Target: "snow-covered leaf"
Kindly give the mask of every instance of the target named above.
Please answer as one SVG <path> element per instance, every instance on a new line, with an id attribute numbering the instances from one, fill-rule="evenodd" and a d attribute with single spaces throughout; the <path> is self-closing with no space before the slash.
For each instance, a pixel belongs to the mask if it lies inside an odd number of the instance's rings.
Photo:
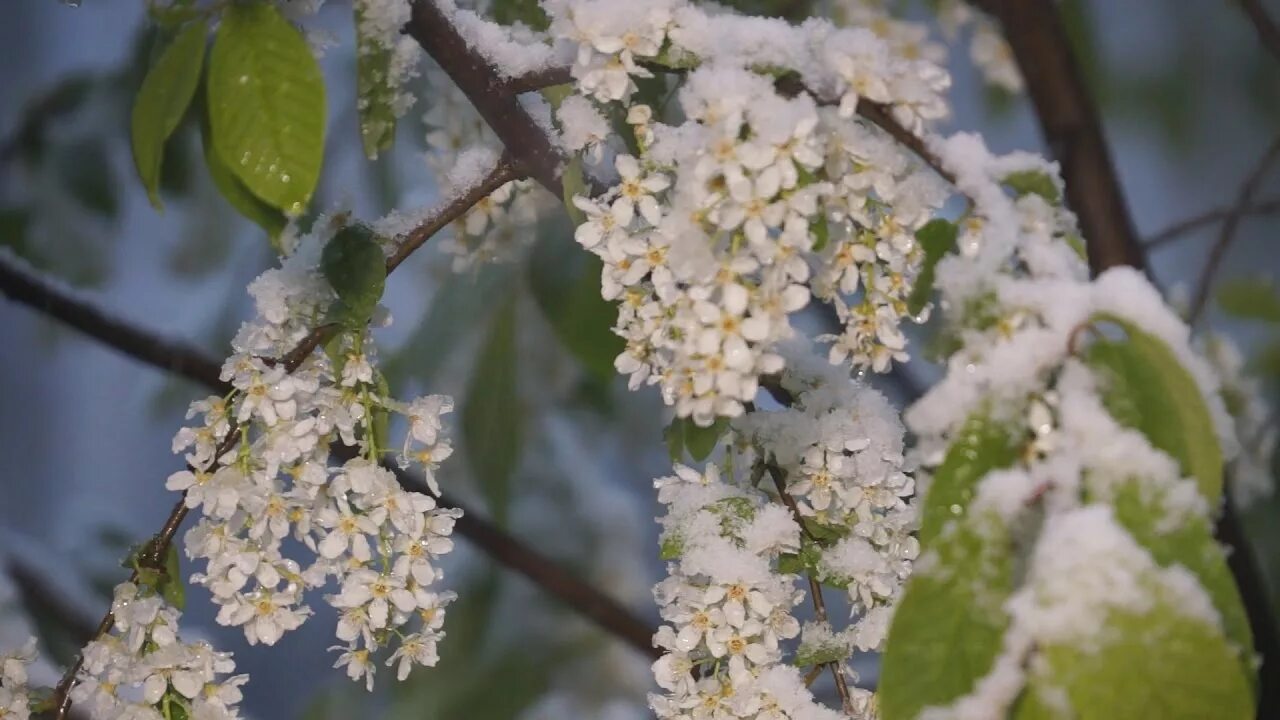
<path id="1" fill-rule="evenodd" d="M 950 527 L 931 552 L 934 559 L 912 577 L 895 612 L 883 657 L 879 690 L 881 720 L 915 720 L 924 707 L 944 705 L 972 691 L 977 680 L 987 675 L 1000 651 L 1008 617 L 1002 607 L 1013 588 L 1014 557 L 1010 535 L 999 519 L 985 514 L 980 519 L 970 516 Z"/>
<path id="2" fill-rule="evenodd" d="M 249 190 L 267 203 L 288 213 L 301 213 L 317 184 L 324 151 L 326 105 L 323 78 L 310 48 L 300 32 L 279 14 L 273 5 L 262 2 L 231 5 L 225 12 L 212 48 L 208 78 L 208 101 L 213 140 L 218 153 Z"/>
<path id="3" fill-rule="evenodd" d="M 1037 194 L 1050 204 L 1057 204 L 1061 198 L 1060 190 L 1051 177 L 1042 171 L 1030 170 L 1024 170 L 1011 173 L 1002 179 L 1002 183 L 1010 188 L 1020 197 L 1027 194 Z"/>
<path id="4" fill-rule="evenodd" d="M 1223 477 L 1223 456 L 1207 406 L 1195 380 L 1165 343 L 1122 318 L 1105 314 L 1094 319 L 1119 324 L 1128 336 L 1123 340 L 1099 339 L 1088 348 L 1087 361 L 1102 378 L 1104 404 L 1119 423 L 1141 431 L 1154 447 L 1167 453 L 1180 463 L 1184 473 L 1198 481 L 1201 492 L 1210 505 L 1215 507 L 1222 491 Z"/>
<path id="5" fill-rule="evenodd" d="M 133 105 L 131 117 L 131 138 L 134 161 L 140 178 L 153 206 L 160 208 L 159 188 L 165 143 L 180 123 L 193 97 L 199 81 L 204 59 L 207 24 L 201 19 L 188 25 L 161 54 L 146 74 Z"/>
<path id="6" fill-rule="evenodd" d="M 1112 611 L 1100 636 L 1100 646 L 1077 647 L 1059 643 L 1040 648 L 1044 662 L 1035 664 L 1041 671 L 1032 675 L 1031 686 L 1065 693 L 1075 720 L 1114 720 L 1118 718 L 1159 718 L 1163 720 L 1252 720 L 1254 714 L 1252 694 L 1240 664 L 1219 628 L 1177 611 L 1176 598 L 1160 597 L 1147 612 Z"/>
<path id="7" fill-rule="evenodd" d="M 913 315 L 919 314 L 928 303 L 932 294 L 937 263 L 954 248 L 958 230 L 954 223 L 941 219 L 933 219 L 916 231 L 916 238 L 923 248 L 925 256 L 914 286 L 908 299 L 908 312 Z"/>
<path id="8" fill-rule="evenodd" d="M 963 517 L 980 480 L 989 472 L 1011 466 L 1019 457 L 1020 443 L 1010 428 L 992 420 L 984 414 L 975 414 L 968 419 L 952 442 L 942 463 L 934 472 L 923 502 L 921 527 L 918 535 L 921 545 L 926 548 L 932 547 L 932 542 L 953 519 Z"/>
<path id="9" fill-rule="evenodd" d="M 1214 539 L 1211 527 L 1203 518 L 1183 518 L 1172 528 L 1164 520 L 1172 510 L 1166 507 L 1167 500 L 1143 485 L 1142 480 L 1132 480 L 1116 488 L 1111 499 L 1116 519 L 1153 558 L 1161 567 L 1182 566 L 1196 576 L 1221 616 L 1226 636 L 1234 645 L 1246 675 L 1252 676 L 1249 659 L 1253 646 L 1252 632 L 1240 595 L 1222 549 Z"/>

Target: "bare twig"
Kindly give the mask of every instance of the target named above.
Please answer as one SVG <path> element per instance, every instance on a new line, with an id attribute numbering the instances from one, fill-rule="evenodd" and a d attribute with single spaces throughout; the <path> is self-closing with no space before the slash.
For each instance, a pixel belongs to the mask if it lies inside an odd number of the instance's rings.
<path id="1" fill-rule="evenodd" d="M 1188 322 L 1193 324 L 1198 320 L 1207 305 L 1214 278 L 1227 250 L 1236 237 L 1236 232 L 1245 214 L 1245 210 L 1252 201 L 1268 171 L 1280 158 L 1280 136 L 1277 136 L 1259 160 L 1242 185 L 1234 205 L 1226 217 L 1217 241 L 1211 248 L 1205 263 L 1201 271 L 1189 310 Z"/>
<path id="2" fill-rule="evenodd" d="M 1264 8 L 1260 0 L 1238 0 L 1242 9 L 1253 25 L 1259 41 L 1276 59 L 1280 61 L 1280 29 Z"/>
<path id="3" fill-rule="evenodd" d="M 1216 208 L 1192 217 L 1171 224 L 1144 239 L 1144 247 L 1149 250 L 1162 246 L 1195 230 L 1224 220 L 1237 212 L 1235 205 Z M 1266 215 L 1280 212 L 1280 197 L 1250 203 L 1247 207 L 1240 209 L 1238 214 L 1244 217 Z"/>

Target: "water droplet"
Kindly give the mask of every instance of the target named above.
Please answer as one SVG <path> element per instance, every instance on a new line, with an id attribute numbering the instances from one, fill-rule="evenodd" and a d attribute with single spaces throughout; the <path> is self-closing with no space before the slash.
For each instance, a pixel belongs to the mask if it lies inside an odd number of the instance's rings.
<path id="1" fill-rule="evenodd" d="M 62 0 L 62 3 L 67 6 L 74 8 L 78 8 L 81 4 L 81 0 Z"/>
<path id="2" fill-rule="evenodd" d="M 240 161 L 241 166 L 247 166 L 251 159 L 251 153 L 247 151 L 242 154 Z"/>
<path id="3" fill-rule="evenodd" d="M 271 163 L 268 167 L 267 172 L 274 174 L 278 171 L 278 165 L 275 163 Z"/>
<path id="4" fill-rule="evenodd" d="M 248 84 L 250 77 L 246 74 L 242 74 L 238 79 L 238 83 L 242 85 Z"/>
<path id="5" fill-rule="evenodd" d="M 958 504 L 953 504 L 949 507 L 949 511 L 954 515 L 959 516 L 962 512 L 962 507 Z"/>
<path id="6" fill-rule="evenodd" d="M 280 181 L 284 184 L 289 184 L 291 181 L 291 177 L 288 173 L 284 173 L 280 175 Z M 276 166 L 272 166 L 273 169 Z"/>

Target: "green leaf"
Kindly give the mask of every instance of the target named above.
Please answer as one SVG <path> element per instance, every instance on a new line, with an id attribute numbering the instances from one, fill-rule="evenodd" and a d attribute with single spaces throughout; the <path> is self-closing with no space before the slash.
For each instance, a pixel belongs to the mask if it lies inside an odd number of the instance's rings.
<path id="1" fill-rule="evenodd" d="M 287 225 L 287 221 L 283 213 L 255 196 L 239 179 L 218 153 L 212 142 L 212 131 L 209 125 L 207 114 L 201 114 L 201 132 L 202 146 L 207 169 L 214 184 L 222 196 L 239 213 L 265 230 L 274 244 Z"/>
<path id="2" fill-rule="evenodd" d="M 1163 341 L 1141 330 L 1128 320 L 1112 315 L 1095 316 L 1095 321 L 1114 322 L 1125 330 L 1128 339 L 1121 341 L 1104 339 L 1093 342 L 1087 350 L 1086 360 L 1104 382 L 1103 403 L 1119 423 L 1142 432 L 1154 447 L 1165 452 L 1179 462 L 1184 473 L 1198 481 L 1201 492 L 1212 507 L 1216 507 L 1222 491 L 1223 475 L 1223 456 L 1207 406 L 1195 380 Z"/>
<path id="3" fill-rule="evenodd" d="M 923 248 L 925 255 L 921 269 L 907 303 L 908 312 L 912 315 L 917 315 L 922 311 L 931 298 L 935 277 L 937 263 L 955 247 L 958 228 L 956 224 L 942 219 L 933 219 L 916 231 L 916 238 Z"/>
<path id="4" fill-rule="evenodd" d="M 683 551 L 683 538 L 677 535 L 669 534 L 664 534 L 660 541 L 660 559 L 666 561 L 678 559 Z"/>
<path id="5" fill-rule="evenodd" d="M 675 417 L 663 432 L 673 461 L 681 461 L 685 451 L 695 461 L 703 461 L 714 451 L 722 435 L 728 428 L 728 419 L 719 417 L 711 426 L 699 427 L 692 419 Z"/>
<path id="6" fill-rule="evenodd" d="M 153 205 L 158 209 L 161 205 L 158 191 L 165 143 L 180 123 L 195 93 L 204 60 L 207 25 L 204 20 L 197 20 L 184 29 L 159 57 L 144 79 L 133 106 L 131 118 L 131 137 L 134 160 L 140 179 Z"/>
<path id="7" fill-rule="evenodd" d="M 179 610 L 185 609 L 185 585 L 181 573 L 181 567 L 177 544 L 170 543 L 166 552 L 164 577 L 160 582 L 160 592 L 167 603 Z"/>
<path id="8" fill-rule="evenodd" d="M 1013 554 L 1011 536 L 997 517 L 984 516 L 979 520 L 969 517 L 951 526 L 932 552 L 935 562 L 921 566 L 909 581 L 894 615 L 883 658 L 879 688 L 880 716 L 883 720 L 914 720 L 926 706 L 945 705 L 972 691 L 976 682 L 987 675 L 1000 651 L 1008 618 L 1002 607 L 1013 588 Z"/>
<path id="9" fill-rule="evenodd" d="M 207 89 L 213 141 L 219 155 L 250 191 L 267 203 L 290 214 L 302 212 L 318 182 L 324 147 L 326 107 L 323 79 L 316 60 L 301 33 L 280 15 L 273 5 L 261 2 L 231 4 L 225 12 L 212 48 Z"/>
<path id="10" fill-rule="evenodd" d="M 615 377 L 614 360 L 625 348 L 625 341 L 613 332 L 617 316 L 617 306 L 601 297 L 602 263 L 598 257 L 585 251 L 566 234 L 547 233 L 540 237 L 533 249 L 528 267 L 532 294 L 562 344 L 597 378 L 608 380 Z"/>
<path id="11" fill-rule="evenodd" d="M 1056 204 L 1060 202 L 1061 196 L 1060 190 L 1054 181 L 1047 173 L 1036 170 L 1024 170 L 1009 174 L 1002 179 L 1002 183 L 1014 191 L 1019 197 L 1029 194 L 1038 195 L 1051 204 Z"/>
<path id="12" fill-rule="evenodd" d="M 1280 291 L 1271 279 L 1261 277 L 1233 279 L 1224 283 L 1216 291 L 1216 299 L 1221 309 L 1226 313 L 1238 318 L 1280 323 Z"/>
<path id="13" fill-rule="evenodd" d="M 1187 617 L 1178 610 L 1178 599 L 1161 597 L 1149 611 L 1138 613 L 1126 610 L 1112 610 L 1100 635 L 1100 646 L 1049 645 L 1040 649 L 1044 661 L 1033 666 L 1041 669 L 1031 677 L 1033 689 L 1052 688 L 1070 702 L 1073 720 L 1114 720 L 1118 718 L 1159 718 L 1163 720 L 1253 720 L 1252 693 L 1240 664 L 1219 629 L 1200 619 Z"/>
<path id="14" fill-rule="evenodd" d="M 360 121 L 360 132 L 365 153 L 369 159 L 376 159 L 381 151 L 388 149 L 393 143 L 397 118 L 393 107 L 400 90 L 390 71 L 393 57 L 392 48 L 384 44 L 384 38 L 379 34 L 367 32 L 369 28 L 364 21 L 365 2 L 355 2 L 355 26 L 357 30 L 357 105 Z"/>
<path id="15" fill-rule="evenodd" d="M 70 196 L 87 209 L 108 218 L 115 218 L 119 209 L 119 198 L 109 156 L 103 139 L 99 137 L 90 137 L 75 142 L 59 149 L 56 158 L 58 174 Z"/>
<path id="16" fill-rule="evenodd" d="M 822 252 L 828 245 L 830 236 L 828 220 L 824 212 L 817 216 L 810 224 L 810 233 L 814 238 L 814 242 L 812 248 L 813 252 L 818 253 Z"/>
<path id="17" fill-rule="evenodd" d="M 491 6 L 491 13 L 495 21 L 503 25 L 510 25 L 519 22 L 536 31 L 545 31 L 549 26 L 549 19 L 537 0 L 495 0 Z"/>
<path id="18" fill-rule="evenodd" d="M 513 475 L 518 463 L 522 442 L 522 416 L 517 383 L 516 310 L 514 299 L 508 299 L 494 317 L 486 340 L 477 358 L 462 410 L 462 425 L 468 461 L 497 521 L 504 523 L 507 516 Z"/>
<path id="19" fill-rule="evenodd" d="M 1155 488 L 1147 487 L 1141 479 L 1125 482 L 1114 490 L 1110 499 L 1116 519 L 1153 558 L 1162 567 L 1181 566 L 1196 576 L 1220 613 L 1227 638 L 1234 644 L 1244 671 L 1250 678 L 1253 672 L 1249 658 L 1253 647 L 1252 633 L 1242 600 L 1222 549 L 1214 539 L 1211 528 L 1205 519 L 1194 517 L 1183 520 L 1170 529 L 1164 520 L 1168 515 L 1180 511 L 1166 506 L 1166 500 Z"/>
<path id="20" fill-rule="evenodd" d="M 1009 467 L 1018 460 L 1021 450 L 1019 438 L 1009 427 L 995 422 L 983 414 L 975 414 L 968 419 L 952 442 L 941 464 L 934 473 L 923 501 L 922 520 L 918 538 L 923 548 L 932 548 L 933 539 L 940 535 L 949 522 L 964 515 L 981 479 L 991 471 Z"/>
<path id="21" fill-rule="evenodd" d="M 375 446 L 382 452 L 389 448 L 389 436 L 390 414 L 386 407 L 378 403 L 373 410 L 372 425 Z M 375 382 L 378 396 L 384 399 L 392 397 L 387 379 L 381 372 L 375 371 Z"/>
<path id="22" fill-rule="evenodd" d="M 586 195 L 586 187 L 581 157 L 575 154 L 566 165 L 562 173 L 563 202 L 567 213 L 575 228 L 587 220 L 585 213 L 574 204 L 573 198 L 578 195 Z"/>
<path id="23" fill-rule="evenodd" d="M 338 296 L 338 303 L 333 310 L 332 319 L 354 330 L 362 329 L 369 321 L 384 291 L 386 275 L 386 260 L 380 245 L 369 228 L 359 224 L 352 224 L 340 230 L 328 243 L 322 252 L 321 265 L 322 272 Z"/>

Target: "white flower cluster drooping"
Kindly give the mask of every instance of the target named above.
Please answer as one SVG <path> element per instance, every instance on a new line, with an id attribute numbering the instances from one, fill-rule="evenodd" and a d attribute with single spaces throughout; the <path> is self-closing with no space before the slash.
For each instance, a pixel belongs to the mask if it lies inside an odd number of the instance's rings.
<path id="1" fill-rule="evenodd" d="M 481 161 L 497 155 L 489 149 L 499 146 L 492 132 L 462 92 L 442 70 L 434 65 L 426 74 L 428 92 L 432 100 L 431 107 L 422 118 L 426 125 L 427 163 L 445 192 L 466 186 L 479 179 L 472 170 L 481 165 L 493 166 Z M 453 272 L 463 272 L 485 262 L 513 261 L 529 245 L 535 234 L 530 230 L 537 218 L 535 186 L 531 180 L 519 180 L 506 183 L 478 202 L 453 225 L 451 235 L 442 239 L 441 248 L 454 257 Z"/>
<path id="2" fill-rule="evenodd" d="M 754 443 L 761 454 L 767 452 L 786 476 L 786 489 L 817 534 L 827 541 L 812 548 L 816 555 L 813 571 L 827 585 L 846 588 L 857 620 L 845 635 L 861 651 L 875 651 L 882 647 L 895 604 L 920 548 L 913 534 L 918 520 L 918 508 L 913 500 L 915 486 L 904 457 L 904 429 L 895 409 L 879 392 L 850 380 L 803 353 L 792 351 L 782 383 L 794 398 L 790 407 L 777 411 L 752 413 L 734 422 L 734 426 Z M 806 545 L 816 538 L 806 537 Z"/>
<path id="3" fill-rule="evenodd" d="M 679 464 L 674 476 L 656 480 L 659 500 L 668 508 L 663 518 L 662 549 L 670 575 L 654 589 L 665 624 L 654 640 L 666 653 L 654 666 L 655 677 L 666 693 L 649 699 L 661 718 L 843 718 L 811 697 L 798 668 L 833 664 L 840 675 L 857 680 L 846 664 L 853 652 L 881 650 L 893 609 L 918 548 L 913 537 L 917 509 L 905 499 L 912 493 L 912 480 L 903 471 L 903 428 L 889 402 L 879 394 L 849 380 L 844 371 L 788 345 L 788 368 L 782 379 L 793 405 L 780 411 L 756 411 L 734 422 L 723 463 L 709 463 L 703 473 Z M 847 589 L 856 619 L 837 633 L 825 621 L 808 624 L 793 655 L 780 644 L 798 637 L 802 630 L 791 610 L 805 598 L 794 571 L 823 584 Z M 871 692 L 851 686 L 848 705 L 856 717 L 873 717 Z M 786 496 L 759 489 L 767 475 L 786 490 Z M 826 476 L 806 470 L 820 459 L 829 470 Z M 804 524 L 802 529 L 788 503 L 794 500 Z"/>
<path id="4" fill-rule="evenodd" d="M 790 611 L 804 596 L 795 588 L 795 576 L 778 573 L 775 566 L 779 554 L 798 550 L 800 530 L 786 509 L 759 493 L 721 480 L 719 467 L 711 463 L 703 473 L 679 464 L 675 475 L 656 481 L 659 500 L 669 509 L 662 521 L 664 555 L 672 558 L 668 577 L 653 590 L 665 622 L 654 641 L 666 653 L 654 665 L 655 678 L 665 694 L 649 696 L 658 718 L 756 718 L 829 720 L 840 716 L 814 700 L 796 667 L 783 663 L 781 642 L 798 636 L 801 627 Z"/>
<path id="5" fill-rule="evenodd" d="M 36 638 L 30 638 L 25 644 L 12 652 L 0 652 L 0 720 L 28 720 L 30 716 L 31 695 L 28 685 L 28 667 L 36 660 Z"/>
<path id="6" fill-rule="evenodd" d="M 288 358 L 288 352 L 322 322 L 335 296 L 318 267 L 322 245 L 335 233 L 331 223 L 322 218 L 278 269 L 270 270 L 249 285 L 260 315 L 237 333 L 222 375 L 236 389 L 226 398 L 212 397 L 191 406 L 204 422 L 177 433 L 174 452 L 185 451 L 190 468 L 170 476 L 167 487 L 184 492 L 186 505 L 202 515 L 186 537 L 186 554 L 207 564 L 192 580 L 212 592 L 219 624 L 243 627 L 248 642 L 271 645 L 310 616 L 303 592 L 334 582 L 340 590 L 325 598 L 342 612 L 336 634 L 343 643 L 338 663 L 352 677 L 373 684 L 373 653 L 385 647 L 395 648 L 388 664 L 397 663 L 401 679 L 413 664 L 434 665 L 444 608 L 454 595 L 432 589 L 441 576 L 438 558 L 452 549 L 451 532 L 459 511 L 438 507 L 433 497 L 401 489 L 393 472 L 378 464 L 391 450 L 383 434 L 389 413 L 405 415 L 410 428 L 399 458 L 402 466 L 419 465 L 432 491 L 438 493 L 433 471 L 452 451 L 440 418 L 454 408 L 449 397 L 430 396 L 406 405 L 388 397 L 384 379 L 377 372 L 367 331 L 347 333 L 301 358 Z M 306 550 L 302 558 L 286 556 L 283 543 L 292 538 Z M 360 450 L 336 466 L 336 443 Z M 217 445 L 230 433 L 237 441 L 229 451 Z"/>
<path id="7" fill-rule="evenodd" d="M 362 97 L 357 101 L 362 104 L 373 102 L 375 97 L 389 110 L 391 118 L 380 118 L 377 113 L 361 114 L 361 133 L 365 140 L 367 152 L 376 157 L 378 140 L 393 130 L 390 124 L 405 114 L 417 98 L 405 89 L 406 84 L 418 74 L 418 62 L 422 56 L 421 49 L 413 39 L 402 32 L 410 17 L 410 5 L 396 0 L 355 0 L 356 31 L 358 36 L 358 65 L 363 81 L 377 87 L 370 91 L 374 97 Z"/>
<path id="8" fill-rule="evenodd" d="M 240 716 L 237 706 L 241 699 L 240 687 L 249 679 L 247 675 L 226 676 L 236 668 L 230 653 L 217 651 L 204 641 L 184 643 L 178 637 L 180 612 L 151 590 L 126 581 L 115 588 L 112 609 L 115 624 L 112 632 L 90 642 L 83 650 L 83 663 L 71 699 L 94 718 L 130 718 L 136 720 L 162 720 L 182 711 L 182 716 L 204 720 L 231 720 Z"/>
<path id="9" fill-rule="evenodd" d="M 715 14 L 677 0 L 617 3 L 607 0 L 549 4 L 552 36 L 579 49 L 572 69 L 577 93 L 562 102 L 557 117 L 566 146 L 592 159 L 618 153 L 601 171 L 609 189 L 594 197 L 579 196 L 573 201 L 587 216 L 575 233 L 579 243 L 604 259 L 603 296 L 621 303 L 616 330 L 628 343 L 615 365 L 636 384 L 660 383 L 666 402 L 701 425 L 739 415 L 756 394 L 759 376 L 778 372 L 784 364 L 775 344 L 791 335 L 789 317 L 815 297 L 835 305 L 843 330 L 832 339 L 831 361 L 882 371 L 907 356 L 900 326 L 923 254 L 913 236 L 945 199 L 941 182 L 884 133 L 854 117 L 859 101 L 882 103 L 903 123 L 915 129 L 947 112 L 940 93 L 950 81 L 933 63 L 895 56 L 884 42 L 864 29 L 839 29 L 821 21 L 794 28 L 782 22 Z M 687 69 L 677 96 L 683 122 L 671 125 L 661 122 L 660 98 L 638 93 L 637 80 L 652 76 L 651 64 Z M 625 116 L 635 140 L 630 148 L 607 146 L 606 115 Z"/>

